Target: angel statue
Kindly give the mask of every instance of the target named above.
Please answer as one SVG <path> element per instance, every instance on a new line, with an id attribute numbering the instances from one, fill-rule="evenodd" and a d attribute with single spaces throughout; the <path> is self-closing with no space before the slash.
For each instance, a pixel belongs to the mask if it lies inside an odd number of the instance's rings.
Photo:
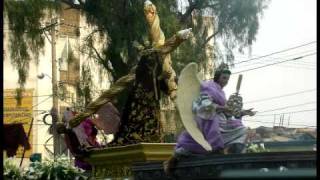
<path id="1" fill-rule="evenodd" d="M 201 82 L 197 72 L 198 67 L 196 63 L 190 63 L 181 72 L 178 83 L 177 100 L 177 104 L 182 121 L 186 130 L 181 133 L 178 138 L 177 141 L 174 154 L 169 160 L 164 162 L 164 168 L 166 173 L 170 173 L 170 171 L 174 165 L 181 157 L 202 155 L 212 153 L 244 153 L 247 133 L 247 128 L 241 123 L 241 118 L 246 115 L 253 116 L 256 112 L 252 111 L 252 109 L 238 111 L 239 107 L 242 108 L 242 99 L 239 95 L 239 90 L 242 77 L 238 80 L 237 93 L 230 96 L 230 99 L 227 101 L 223 88 L 227 85 L 231 72 L 226 64 L 222 63 L 215 72 L 213 80 L 209 80 Z"/>

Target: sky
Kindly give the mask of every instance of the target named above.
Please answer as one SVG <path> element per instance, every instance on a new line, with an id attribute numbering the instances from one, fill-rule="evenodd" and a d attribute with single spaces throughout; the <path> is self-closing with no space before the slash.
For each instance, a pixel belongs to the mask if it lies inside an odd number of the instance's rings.
<path id="1" fill-rule="evenodd" d="M 272 127 L 275 121 L 277 126 L 279 125 L 281 113 L 285 113 L 283 123 L 285 127 L 316 127 L 316 42 L 316 0 L 272 0 L 268 8 L 260 21 L 260 26 L 256 40 L 252 47 L 252 55 L 250 58 L 248 54 L 235 54 L 235 67 L 230 70 L 234 73 L 244 70 L 240 93 L 244 100 L 244 108 L 253 108 L 258 112 L 256 116 L 252 117 L 247 117 L 243 119 L 244 124 L 252 128 L 261 126 Z M 225 89 L 227 97 L 235 92 L 238 77 L 238 73 L 231 76 L 228 84 Z M 236 64 L 236 63 L 301 45 L 303 46 L 282 53 L 278 53 L 267 57 L 249 61 L 245 63 Z M 296 60 L 247 71 L 249 69 L 255 68 L 281 61 L 292 59 L 305 55 L 309 56 Z"/>

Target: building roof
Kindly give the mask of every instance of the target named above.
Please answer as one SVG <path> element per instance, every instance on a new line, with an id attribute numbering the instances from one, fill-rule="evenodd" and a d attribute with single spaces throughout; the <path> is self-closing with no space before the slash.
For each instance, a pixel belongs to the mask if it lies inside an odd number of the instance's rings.
<path id="1" fill-rule="evenodd" d="M 268 127 L 264 127 L 262 126 L 255 129 L 253 129 L 249 130 L 248 135 L 249 133 L 249 141 L 253 142 L 254 141 L 261 141 L 268 142 L 272 141 L 277 142 L 298 141 L 311 140 L 315 140 L 317 137 L 317 133 L 315 128 L 296 128 L 276 127 L 272 128 Z"/>

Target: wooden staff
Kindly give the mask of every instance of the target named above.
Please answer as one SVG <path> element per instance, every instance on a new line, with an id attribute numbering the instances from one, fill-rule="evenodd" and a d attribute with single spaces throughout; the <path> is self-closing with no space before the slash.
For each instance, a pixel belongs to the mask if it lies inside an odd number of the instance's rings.
<path id="1" fill-rule="evenodd" d="M 239 95 L 239 92 L 241 85 L 243 75 L 241 73 L 238 78 L 238 80 L 236 88 L 236 95 Z"/>
<path id="2" fill-rule="evenodd" d="M 34 120 L 34 119 L 33 117 L 30 123 L 30 127 L 28 131 L 27 138 L 28 143 L 29 141 L 29 139 L 31 132 Z M 27 147 L 23 147 L 23 153 L 21 159 L 19 168 L 20 167 L 21 167 L 25 156 L 26 148 Z"/>

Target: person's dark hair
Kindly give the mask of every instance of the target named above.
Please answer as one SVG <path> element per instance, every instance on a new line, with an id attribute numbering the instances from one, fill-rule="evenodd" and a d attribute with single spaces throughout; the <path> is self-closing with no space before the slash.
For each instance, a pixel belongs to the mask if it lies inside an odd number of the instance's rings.
<path id="1" fill-rule="evenodd" d="M 219 78 L 222 74 L 227 74 L 231 75 L 231 71 L 227 69 L 220 71 L 216 71 L 214 75 L 214 80 L 213 78 L 214 82 L 218 82 Z"/>

